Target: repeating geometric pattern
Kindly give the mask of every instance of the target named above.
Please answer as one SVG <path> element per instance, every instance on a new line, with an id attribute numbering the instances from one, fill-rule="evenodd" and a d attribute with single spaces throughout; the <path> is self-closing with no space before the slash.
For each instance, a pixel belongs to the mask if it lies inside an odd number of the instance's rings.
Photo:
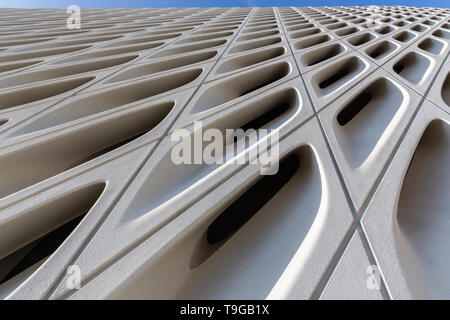
<path id="1" fill-rule="evenodd" d="M 372 7 L 203 8 L 131 9 L 81 9 L 81 29 L 67 30 L 65 9 L 0 9 L 0 298 L 5 299 L 379 299 L 450 298 L 448 243 L 450 239 L 450 9 L 380 6 L 374 24 Z M 195 122 L 220 130 L 252 127 L 279 131 L 280 170 L 273 176 L 260 176 L 259 167 L 249 164 L 175 164 L 170 157 L 175 144 L 170 135 L 181 127 L 196 135 Z M 72 266 L 80 268 L 81 288 L 70 287 Z"/>

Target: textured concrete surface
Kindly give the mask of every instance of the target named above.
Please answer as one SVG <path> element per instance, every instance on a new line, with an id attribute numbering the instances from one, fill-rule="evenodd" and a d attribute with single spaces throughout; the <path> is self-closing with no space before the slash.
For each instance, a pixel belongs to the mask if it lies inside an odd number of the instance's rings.
<path id="1" fill-rule="evenodd" d="M 67 11 L 58 9 L 0 9 L 0 299 L 449 299 L 450 161 L 450 9 L 395 7 L 289 7 L 283 8 L 81 9 L 81 29 L 67 29 Z M 185 128 L 189 137 L 196 137 L 198 120 L 208 129 L 239 129 L 249 125 L 279 133 L 280 170 L 274 176 L 262 176 L 258 165 L 233 163 L 176 164 L 170 156 L 176 144 L 171 134 Z M 249 156 L 267 140 L 261 138 L 240 152 Z"/>

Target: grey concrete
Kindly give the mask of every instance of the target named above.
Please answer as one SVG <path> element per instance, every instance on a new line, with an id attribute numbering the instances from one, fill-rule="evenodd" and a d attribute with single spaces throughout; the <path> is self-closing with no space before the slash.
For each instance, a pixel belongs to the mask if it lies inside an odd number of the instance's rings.
<path id="1" fill-rule="evenodd" d="M 206 8 L 133 9 L 82 9 L 81 29 L 66 28 L 67 13 L 61 9 L 0 9 L 0 299 L 450 299 L 448 246 L 450 230 L 449 176 L 450 74 L 450 9 L 396 7 L 378 7 L 379 19 L 372 23 L 377 14 L 369 7 Z M 191 139 L 201 132 L 195 125 L 201 121 L 205 129 L 263 128 L 271 130 L 269 135 L 246 144 L 246 136 L 232 143 L 240 150 L 236 157 L 255 159 L 268 150 L 267 140 L 279 135 L 280 169 L 274 177 L 261 175 L 261 165 L 249 163 L 176 164 L 170 156 L 177 145 L 171 136 L 183 128 Z M 224 222 L 226 212 L 234 212 L 233 218 L 253 213 L 236 227 Z M 73 266 L 79 269 L 80 288 L 73 287 Z M 267 198 L 266 191 L 280 184 L 279 188 Z"/>

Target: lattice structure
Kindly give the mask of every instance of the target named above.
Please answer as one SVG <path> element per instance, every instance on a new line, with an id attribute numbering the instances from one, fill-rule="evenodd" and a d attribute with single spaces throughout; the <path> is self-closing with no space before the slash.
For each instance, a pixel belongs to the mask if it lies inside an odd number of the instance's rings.
<path id="1" fill-rule="evenodd" d="M 0 297 L 12 299 L 198 298 L 357 299 L 450 298 L 448 243 L 450 239 L 450 78 L 449 73 L 450 9 L 395 7 L 294 7 L 286 8 L 81 9 L 81 29 L 67 29 L 65 9 L 0 10 Z M 184 128 L 195 136 L 194 121 L 202 121 L 204 127 L 221 129 L 263 128 L 278 132 L 280 161 L 278 174 L 262 176 L 256 164 L 174 164 L 170 155 L 177 142 L 170 138 L 177 129 Z"/>

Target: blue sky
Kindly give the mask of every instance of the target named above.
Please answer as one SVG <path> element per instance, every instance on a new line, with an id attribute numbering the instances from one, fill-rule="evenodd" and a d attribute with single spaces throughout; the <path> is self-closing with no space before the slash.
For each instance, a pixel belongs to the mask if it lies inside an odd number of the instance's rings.
<path id="1" fill-rule="evenodd" d="M 129 7 L 133 8 L 140 7 L 204 7 L 219 6 L 223 7 L 240 6 L 313 6 L 322 6 L 320 5 L 335 6 L 340 5 L 347 6 L 358 5 L 362 6 L 367 5 L 400 5 L 420 7 L 428 6 L 433 7 L 450 8 L 450 0 L 320 0 L 322 1 L 314 0 L 221 0 L 217 1 L 197 0 L 130 0 L 127 1 L 123 0 L 0 0 L 0 7 L 18 7 L 23 8 L 36 7 L 59 8 L 65 8 L 71 4 L 75 4 L 83 8 L 96 7 L 108 8 L 121 7 Z"/>

